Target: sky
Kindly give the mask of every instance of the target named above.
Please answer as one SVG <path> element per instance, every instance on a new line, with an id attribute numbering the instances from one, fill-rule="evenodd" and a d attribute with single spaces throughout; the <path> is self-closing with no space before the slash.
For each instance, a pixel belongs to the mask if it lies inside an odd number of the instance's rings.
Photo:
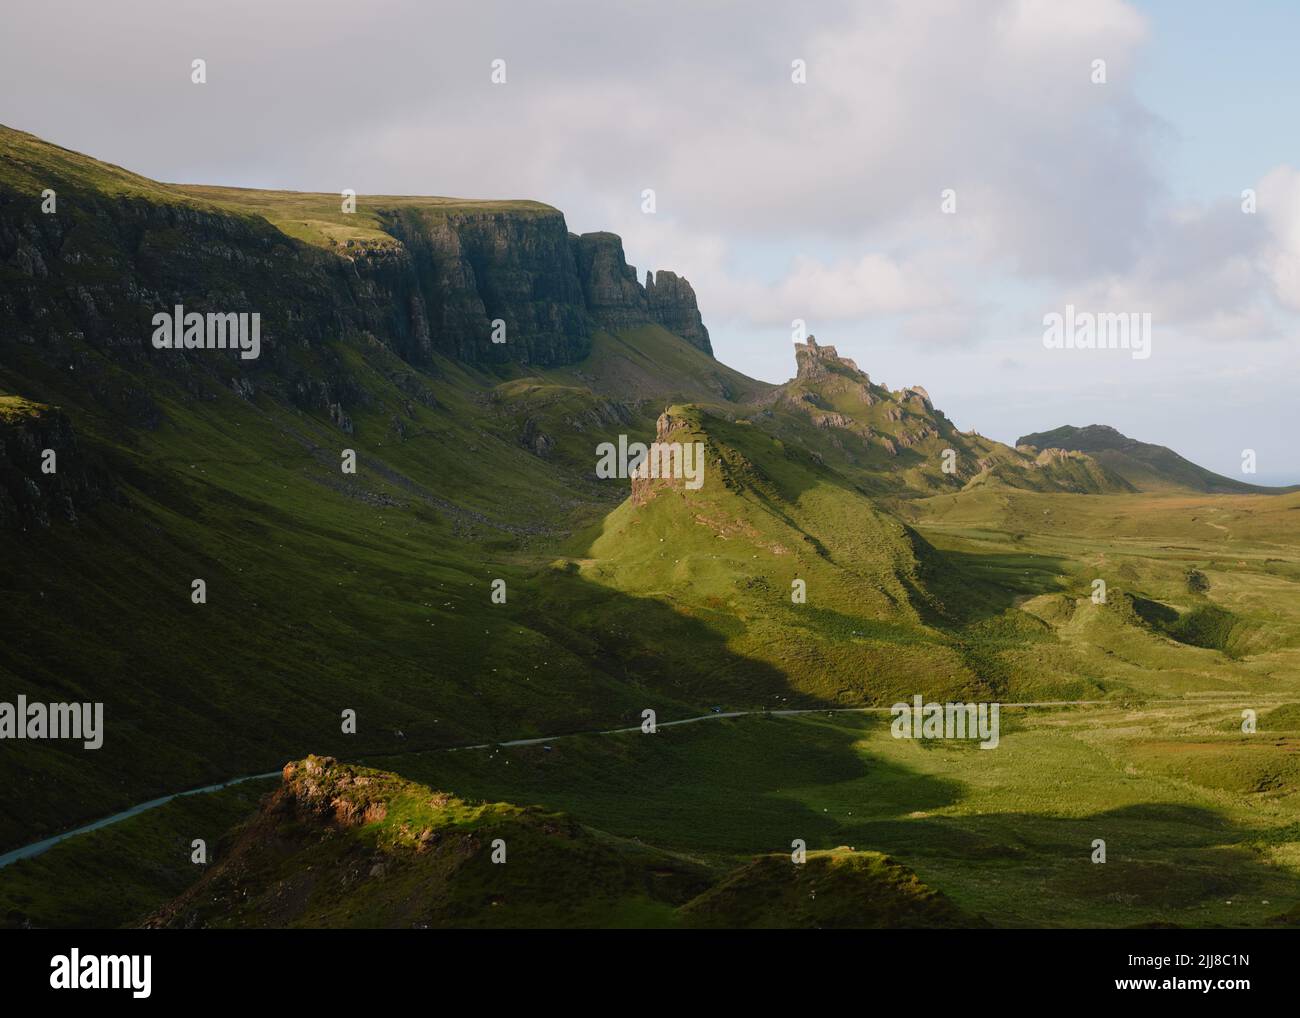
<path id="1" fill-rule="evenodd" d="M 562 209 L 572 231 L 613 230 L 638 270 L 670 268 L 692 281 L 719 360 L 771 382 L 793 375 L 794 320 L 889 387 L 920 384 L 957 425 L 1003 441 L 1064 425 L 1110 424 L 1134 438 L 1166 445 L 1212 470 L 1260 483 L 1300 483 L 1300 403 L 1295 396 L 1300 334 L 1300 135 L 1287 115 L 1300 91 L 1300 4 L 1247 0 L 1237 3 L 1016 0 L 822 0 L 814 4 L 698 0 L 438 3 L 427 0 L 222 0 L 119 0 L 112 4 L 50 0 L 7 10 L 0 39 L 0 122 L 161 180 L 304 190 L 539 199 Z M 1151 351 L 1046 348 L 1043 319 L 1070 304 L 1082 313 L 1151 315 Z M 1258 474 L 1241 474 L 1243 450 L 1255 450 Z M 192 60 L 206 61 L 207 82 L 191 82 Z M 493 61 L 504 61 L 505 82 L 493 82 Z"/>

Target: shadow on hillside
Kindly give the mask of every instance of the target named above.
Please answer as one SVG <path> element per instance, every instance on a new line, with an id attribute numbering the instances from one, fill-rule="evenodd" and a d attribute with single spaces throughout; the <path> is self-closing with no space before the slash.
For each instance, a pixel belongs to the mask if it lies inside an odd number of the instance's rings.
<path id="1" fill-rule="evenodd" d="M 922 560 L 925 566 L 924 583 L 943 601 L 944 613 L 936 621 L 969 624 L 1001 614 L 1026 599 L 1067 589 L 1060 579 L 1068 570 L 1070 561 L 1062 557 L 1025 552 L 987 553 L 938 549 L 930 546 Z"/>
<path id="2" fill-rule="evenodd" d="M 141 529 L 122 510 L 19 545 L 13 582 L 0 582 L 23 624 L 0 648 L 0 676 L 33 701 L 101 701 L 107 725 L 102 748 L 90 754 L 67 740 L 16 740 L 0 768 L 0 851 L 18 847 L 164 794 L 272 770 L 312 752 L 346 759 L 640 724 L 643 709 L 654 708 L 662 720 L 708 713 L 711 707 L 760 708 L 795 703 L 796 692 L 782 670 L 729 650 L 726 632 L 657 600 L 627 596 L 556 569 L 525 577 L 509 566 L 486 565 L 473 547 L 440 551 L 435 582 L 426 563 L 414 568 L 405 549 L 334 518 L 313 528 L 268 508 L 280 525 L 271 534 L 213 514 L 211 531 Z M 187 585 L 194 574 L 205 577 L 215 610 L 190 604 Z M 509 603 L 492 604 L 487 579 L 499 569 L 509 580 Z M 341 709 L 356 711 L 356 734 L 342 731 Z M 33 799 L 29 788 L 38 774 L 47 793 Z M 801 705 L 821 705 L 814 697 L 798 695 Z M 430 546 L 446 536 L 430 530 Z M 18 579 L 40 575 L 39 586 Z"/>
<path id="3" fill-rule="evenodd" d="M 620 692 L 637 695 L 620 719 L 640 724 L 640 710 L 660 704 L 699 715 L 718 705 L 727 710 L 783 706 L 798 700 L 800 705 L 819 706 L 826 702 L 796 690 L 786 673 L 768 662 L 740 655 L 728 647 L 728 639 L 744 625 L 725 613 L 715 613 L 707 618 L 680 610 L 665 601 L 623 593 L 584 578 L 574 569 L 550 569 L 536 581 L 533 596 L 520 612 L 520 620 L 611 680 Z M 686 610 L 701 614 L 705 609 L 694 606 Z"/>
<path id="4" fill-rule="evenodd" d="M 850 843 L 861 850 L 875 846 L 850 839 L 855 816 L 901 818 L 917 810 L 940 809 L 960 801 L 961 783 L 922 773 L 859 750 L 857 742 L 879 719 L 839 717 L 833 724 L 811 714 L 798 720 L 761 715 L 660 728 L 655 734 L 586 735 L 539 745 L 370 759 L 367 764 L 464 797 L 539 806 L 566 812 L 590 827 L 674 851 L 719 853 L 727 856 L 790 851 L 793 839 L 802 839 L 810 850 Z"/>

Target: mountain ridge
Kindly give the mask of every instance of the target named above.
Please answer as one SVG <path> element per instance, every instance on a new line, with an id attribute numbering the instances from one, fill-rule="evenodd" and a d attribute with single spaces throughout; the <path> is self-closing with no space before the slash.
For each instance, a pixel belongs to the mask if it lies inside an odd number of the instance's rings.
<path id="1" fill-rule="evenodd" d="M 1280 494 L 1300 490 L 1300 485 L 1277 487 L 1255 485 L 1229 478 L 1199 466 L 1167 447 L 1130 438 L 1109 425 L 1094 424 L 1082 427 L 1067 425 L 1048 431 L 1020 436 L 1015 445 L 1036 448 L 1056 447 L 1091 455 L 1140 490 L 1157 490 L 1175 488 L 1211 493 L 1236 494 Z"/>
<path id="2" fill-rule="evenodd" d="M 1132 489 L 1126 482 L 1087 457 L 1029 455 L 972 431 L 959 431 L 919 385 L 893 390 L 877 383 L 852 360 L 840 356 L 834 346 L 820 344 L 810 335 L 805 343 L 795 343 L 796 377 L 768 392 L 762 400 L 772 410 L 780 408 L 822 430 L 832 448 L 842 455 L 851 473 L 863 476 L 864 483 L 882 493 L 907 491 L 922 495 L 986 485 L 1082 493 L 1120 492 Z"/>

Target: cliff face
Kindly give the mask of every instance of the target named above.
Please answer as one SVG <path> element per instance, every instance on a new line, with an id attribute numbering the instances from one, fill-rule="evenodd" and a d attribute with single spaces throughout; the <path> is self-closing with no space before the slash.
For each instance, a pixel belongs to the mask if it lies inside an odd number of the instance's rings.
<path id="1" fill-rule="evenodd" d="M 323 410 L 354 396 L 345 372 L 319 367 L 310 372 L 301 365 L 299 352 L 347 336 L 378 335 L 395 344 L 401 340 L 391 294 L 360 273 L 353 262 L 292 240 L 263 220 L 200 207 L 101 194 L 68 181 L 55 181 L 60 203 L 57 214 L 43 215 L 33 197 L 0 187 L 0 363 L 75 381 L 75 389 L 123 424 L 152 429 L 163 419 L 149 377 L 162 374 L 196 398 L 205 390 L 204 379 L 213 377 L 245 394 L 258 388 L 277 389 L 286 401 Z M 154 350 L 152 317 L 177 305 L 199 312 L 257 312 L 261 322 L 261 357 L 243 361 L 236 351 Z"/>
<path id="2" fill-rule="evenodd" d="M 226 382 L 276 375 L 297 398 L 323 408 L 348 396 L 339 379 L 300 378 L 289 351 L 351 336 L 379 341 L 412 364 L 427 364 L 435 353 L 476 364 L 509 361 L 540 366 L 571 364 L 587 356 L 594 328 L 620 329 L 656 322 L 712 353 L 690 284 L 664 271 L 644 289 L 623 257 L 621 241 L 612 234 L 570 235 L 562 214 L 552 208 L 491 210 L 404 206 L 379 211 L 387 243 L 332 249 L 300 243 L 257 217 L 197 206 L 102 194 L 59 180 L 59 213 L 44 216 L 32 196 L 7 189 L 0 183 L 0 343 L 15 341 L 46 361 L 65 365 L 80 340 L 122 362 L 182 375 L 217 363 Z M 263 352 L 257 360 L 157 352 L 150 345 L 152 315 L 179 305 L 198 311 L 259 312 Z M 133 412 L 135 423 L 148 424 L 155 414 L 145 399 Z M 496 320 L 504 322 L 503 342 L 492 341 Z"/>
<path id="3" fill-rule="evenodd" d="M 571 237 L 587 307 L 594 321 L 603 328 L 616 330 L 640 325 L 650 320 L 646 293 L 637 281 L 634 268 L 627 264 L 620 238 L 612 233 L 596 232 Z"/>
<path id="4" fill-rule="evenodd" d="M 702 351 L 712 356 L 710 337 L 698 308 L 695 292 L 687 280 L 668 270 L 660 270 L 655 276 L 647 271 L 645 288 L 651 316 L 667 330 L 680 336 Z"/>
<path id="5" fill-rule="evenodd" d="M 38 374 L 61 383 L 24 394 L 59 402 L 72 391 L 124 425 L 154 429 L 163 420 L 155 380 L 162 375 L 194 399 L 206 398 L 214 382 L 252 400 L 259 393 L 328 416 L 347 431 L 350 411 L 370 398 L 334 342 L 381 343 L 411 365 L 430 369 L 438 355 L 476 364 L 514 363 L 540 367 L 577 363 L 589 354 L 594 331 L 658 323 L 712 354 L 691 286 L 671 272 L 661 272 L 641 287 L 614 234 L 571 235 L 560 211 L 534 202 L 464 202 L 451 199 L 365 198 L 365 214 L 343 220 L 334 197 L 162 185 L 0 126 L 0 391 L 24 392 L 21 380 Z M 188 312 L 260 315 L 260 357 L 243 360 L 236 351 L 154 350 L 152 316 L 180 305 Z M 45 193 L 57 194 L 57 209 L 43 208 Z"/>
<path id="6" fill-rule="evenodd" d="M 627 263 L 620 238 L 613 233 L 595 232 L 572 237 L 586 305 L 594 321 L 603 328 L 614 330 L 635 327 L 649 322 L 658 324 L 685 339 L 697 348 L 712 356 L 710 338 L 699 311 L 694 290 L 686 280 L 667 270 L 660 270 L 657 275 L 647 271 L 644 288 L 637 280 L 635 269 Z"/>
<path id="7" fill-rule="evenodd" d="M 426 213 L 420 210 L 404 210 L 385 217 L 386 229 L 401 243 L 405 255 L 367 259 L 362 271 L 371 273 L 398 312 L 389 327 L 403 338 L 399 351 L 410 360 L 426 359 L 433 350 L 468 362 L 513 360 L 542 366 L 571 363 L 585 357 L 590 349 L 590 323 L 570 236 L 561 213 Z M 492 343 L 493 320 L 505 322 L 505 343 Z"/>

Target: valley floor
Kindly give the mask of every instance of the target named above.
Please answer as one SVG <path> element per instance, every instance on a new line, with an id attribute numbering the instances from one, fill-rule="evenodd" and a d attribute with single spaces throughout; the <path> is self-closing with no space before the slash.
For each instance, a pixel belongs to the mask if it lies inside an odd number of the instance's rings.
<path id="1" fill-rule="evenodd" d="M 1120 926 L 1158 922 L 1188 927 L 1293 924 L 1300 897 L 1300 706 L 1281 697 L 1249 698 L 1261 717 L 1259 734 L 1243 735 L 1236 720 L 1245 700 L 1236 695 L 1067 708 L 1004 708 L 1000 748 L 986 753 L 969 743 L 893 739 L 886 715 L 843 711 L 794 716 L 749 716 L 642 732 L 578 735 L 535 744 L 413 754 L 365 761 L 372 766 L 473 801 L 532 803 L 569 814 L 591 829 L 692 861 L 721 876 L 752 856 L 775 853 L 787 858 L 791 841 L 802 838 L 810 851 L 840 847 L 888 854 L 965 911 L 998 926 Z M 0 909 L 38 925 L 130 925 L 184 887 L 186 865 L 166 864 L 192 836 L 206 835 L 213 845 L 269 785 L 265 783 L 177 801 L 13 865 L 0 880 Z M 87 894 L 86 874 L 103 873 L 102 890 Z M 1094 862 L 1098 839 L 1105 842 L 1105 864 Z"/>

